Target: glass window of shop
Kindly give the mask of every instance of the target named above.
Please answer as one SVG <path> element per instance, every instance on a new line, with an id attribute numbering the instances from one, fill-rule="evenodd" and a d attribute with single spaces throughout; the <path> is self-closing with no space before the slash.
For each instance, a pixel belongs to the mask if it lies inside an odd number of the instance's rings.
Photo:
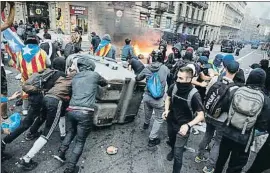
<path id="1" fill-rule="evenodd" d="M 35 2 L 26 2 L 28 18 L 28 22 L 31 23 L 29 24 L 36 23 L 36 27 L 38 25 L 39 29 L 42 26 L 46 25 L 49 29 L 50 26 L 49 13 L 48 7 L 48 3 L 43 2 L 39 1 Z"/>
<path id="2" fill-rule="evenodd" d="M 87 33 L 88 29 L 88 9 L 87 7 L 79 6 L 75 6 L 71 5 L 70 7 L 70 11 L 71 27 L 71 32 L 75 32 L 74 31 L 77 26 L 80 28 L 82 28 L 82 34 Z"/>

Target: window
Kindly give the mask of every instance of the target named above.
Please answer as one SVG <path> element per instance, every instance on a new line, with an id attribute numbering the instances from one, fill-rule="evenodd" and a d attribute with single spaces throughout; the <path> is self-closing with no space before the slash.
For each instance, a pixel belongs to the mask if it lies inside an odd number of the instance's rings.
<path id="1" fill-rule="evenodd" d="M 185 17 L 188 17 L 189 13 L 189 6 L 188 5 L 186 9 L 186 13 Z"/>
<path id="2" fill-rule="evenodd" d="M 202 19 L 203 22 L 204 20 L 205 14 L 205 10 L 203 10 Z"/>
<path id="3" fill-rule="evenodd" d="M 193 35 L 196 35 L 197 28 L 194 28 Z"/>
<path id="4" fill-rule="evenodd" d="M 183 16 L 182 15 L 182 10 L 183 6 L 181 2 L 179 5 L 179 17 Z"/>
<path id="5" fill-rule="evenodd" d="M 194 18 L 195 8 L 192 8 L 192 12 L 191 19 L 193 19 Z"/>
<path id="6" fill-rule="evenodd" d="M 170 29 L 171 28 L 171 24 L 172 18 L 168 17 L 166 19 L 166 29 Z"/>
<path id="7" fill-rule="evenodd" d="M 173 1 L 171 2 L 169 2 L 169 10 L 170 12 L 174 12 L 175 6 Z"/>
<path id="8" fill-rule="evenodd" d="M 156 15 L 155 17 L 154 28 L 160 28 L 161 18 L 161 16 L 160 15 Z"/>
<path id="9" fill-rule="evenodd" d="M 197 14 L 197 18 L 195 18 L 199 20 L 200 9 L 198 9 Z"/>

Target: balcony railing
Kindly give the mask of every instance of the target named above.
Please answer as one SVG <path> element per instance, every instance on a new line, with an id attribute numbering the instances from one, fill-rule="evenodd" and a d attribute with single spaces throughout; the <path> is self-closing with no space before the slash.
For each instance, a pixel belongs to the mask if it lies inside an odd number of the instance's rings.
<path id="1" fill-rule="evenodd" d="M 168 12 L 173 13 L 174 13 L 175 9 L 175 6 L 171 5 L 169 5 L 168 10 Z"/>
<path id="2" fill-rule="evenodd" d="M 206 22 L 201 20 L 188 18 L 186 17 L 182 17 L 182 16 L 178 18 L 177 21 L 182 23 L 182 22 L 198 25 L 205 25 L 206 23 Z"/>
<path id="3" fill-rule="evenodd" d="M 151 2 L 149 1 L 143 1 L 142 3 L 142 7 L 147 8 L 151 7 Z"/>
<path id="4" fill-rule="evenodd" d="M 168 4 L 167 3 L 159 2 L 158 2 L 155 7 L 155 10 L 158 12 L 166 12 L 168 9 Z"/>
<path id="5" fill-rule="evenodd" d="M 193 1 L 192 3 L 196 6 L 201 7 L 205 9 L 209 8 L 208 7 L 208 4 L 202 1 Z"/>

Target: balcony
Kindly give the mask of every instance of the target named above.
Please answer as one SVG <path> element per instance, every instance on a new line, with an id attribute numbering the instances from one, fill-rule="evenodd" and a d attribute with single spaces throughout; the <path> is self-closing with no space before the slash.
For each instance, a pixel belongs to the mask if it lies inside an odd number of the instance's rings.
<path id="1" fill-rule="evenodd" d="M 158 13 L 162 13 L 167 11 L 168 9 L 168 4 L 163 2 L 157 2 L 157 3 L 155 7 L 156 12 Z"/>
<path id="2" fill-rule="evenodd" d="M 124 10 L 126 8 L 131 8 L 135 6 L 135 2 L 127 1 L 129 2 L 118 1 L 114 1 L 108 4 L 111 8 L 111 6 L 115 8 L 116 9 L 120 10 Z"/>
<path id="3" fill-rule="evenodd" d="M 208 9 L 208 4 L 206 2 L 200 1 L 194 1 L 191 3 L 195 6 L 197 6 L 204 9 Z"/>
<path id="4" fill-rule="evenodd" d="M 142 7 L 146 8 L 150 8 L 151 6 L 151 2 L 149 1 L 143 1 L 142 3 Z"/>
<path id="5" fill-rule="evenodd" d="M 169 5 L 168 10 L 169 13 L 173 13 L 174 15 L 175 7 L 176 6 L 170 5 Z"/>
<path id="6" fill-rule="evenodd" d="M 178 18 L 177 21 L 177 22 L 181 23 L 185 23 L 197 25 L 204 25 L 207 23 L 205 21 L 194 19 L 189 18 L 185 17 L 182 17 L 182 16 Z"/>

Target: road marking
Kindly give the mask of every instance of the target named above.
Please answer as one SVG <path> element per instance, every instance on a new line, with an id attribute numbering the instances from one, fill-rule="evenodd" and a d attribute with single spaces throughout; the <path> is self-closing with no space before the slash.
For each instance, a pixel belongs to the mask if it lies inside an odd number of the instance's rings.
<path id="1" fill-rule="evenodd" d="M 257 50 L 255 50 L 246 55 L 236 60 L 237 61 L 241 61 L 248 56 L 255 52 Z"/>

